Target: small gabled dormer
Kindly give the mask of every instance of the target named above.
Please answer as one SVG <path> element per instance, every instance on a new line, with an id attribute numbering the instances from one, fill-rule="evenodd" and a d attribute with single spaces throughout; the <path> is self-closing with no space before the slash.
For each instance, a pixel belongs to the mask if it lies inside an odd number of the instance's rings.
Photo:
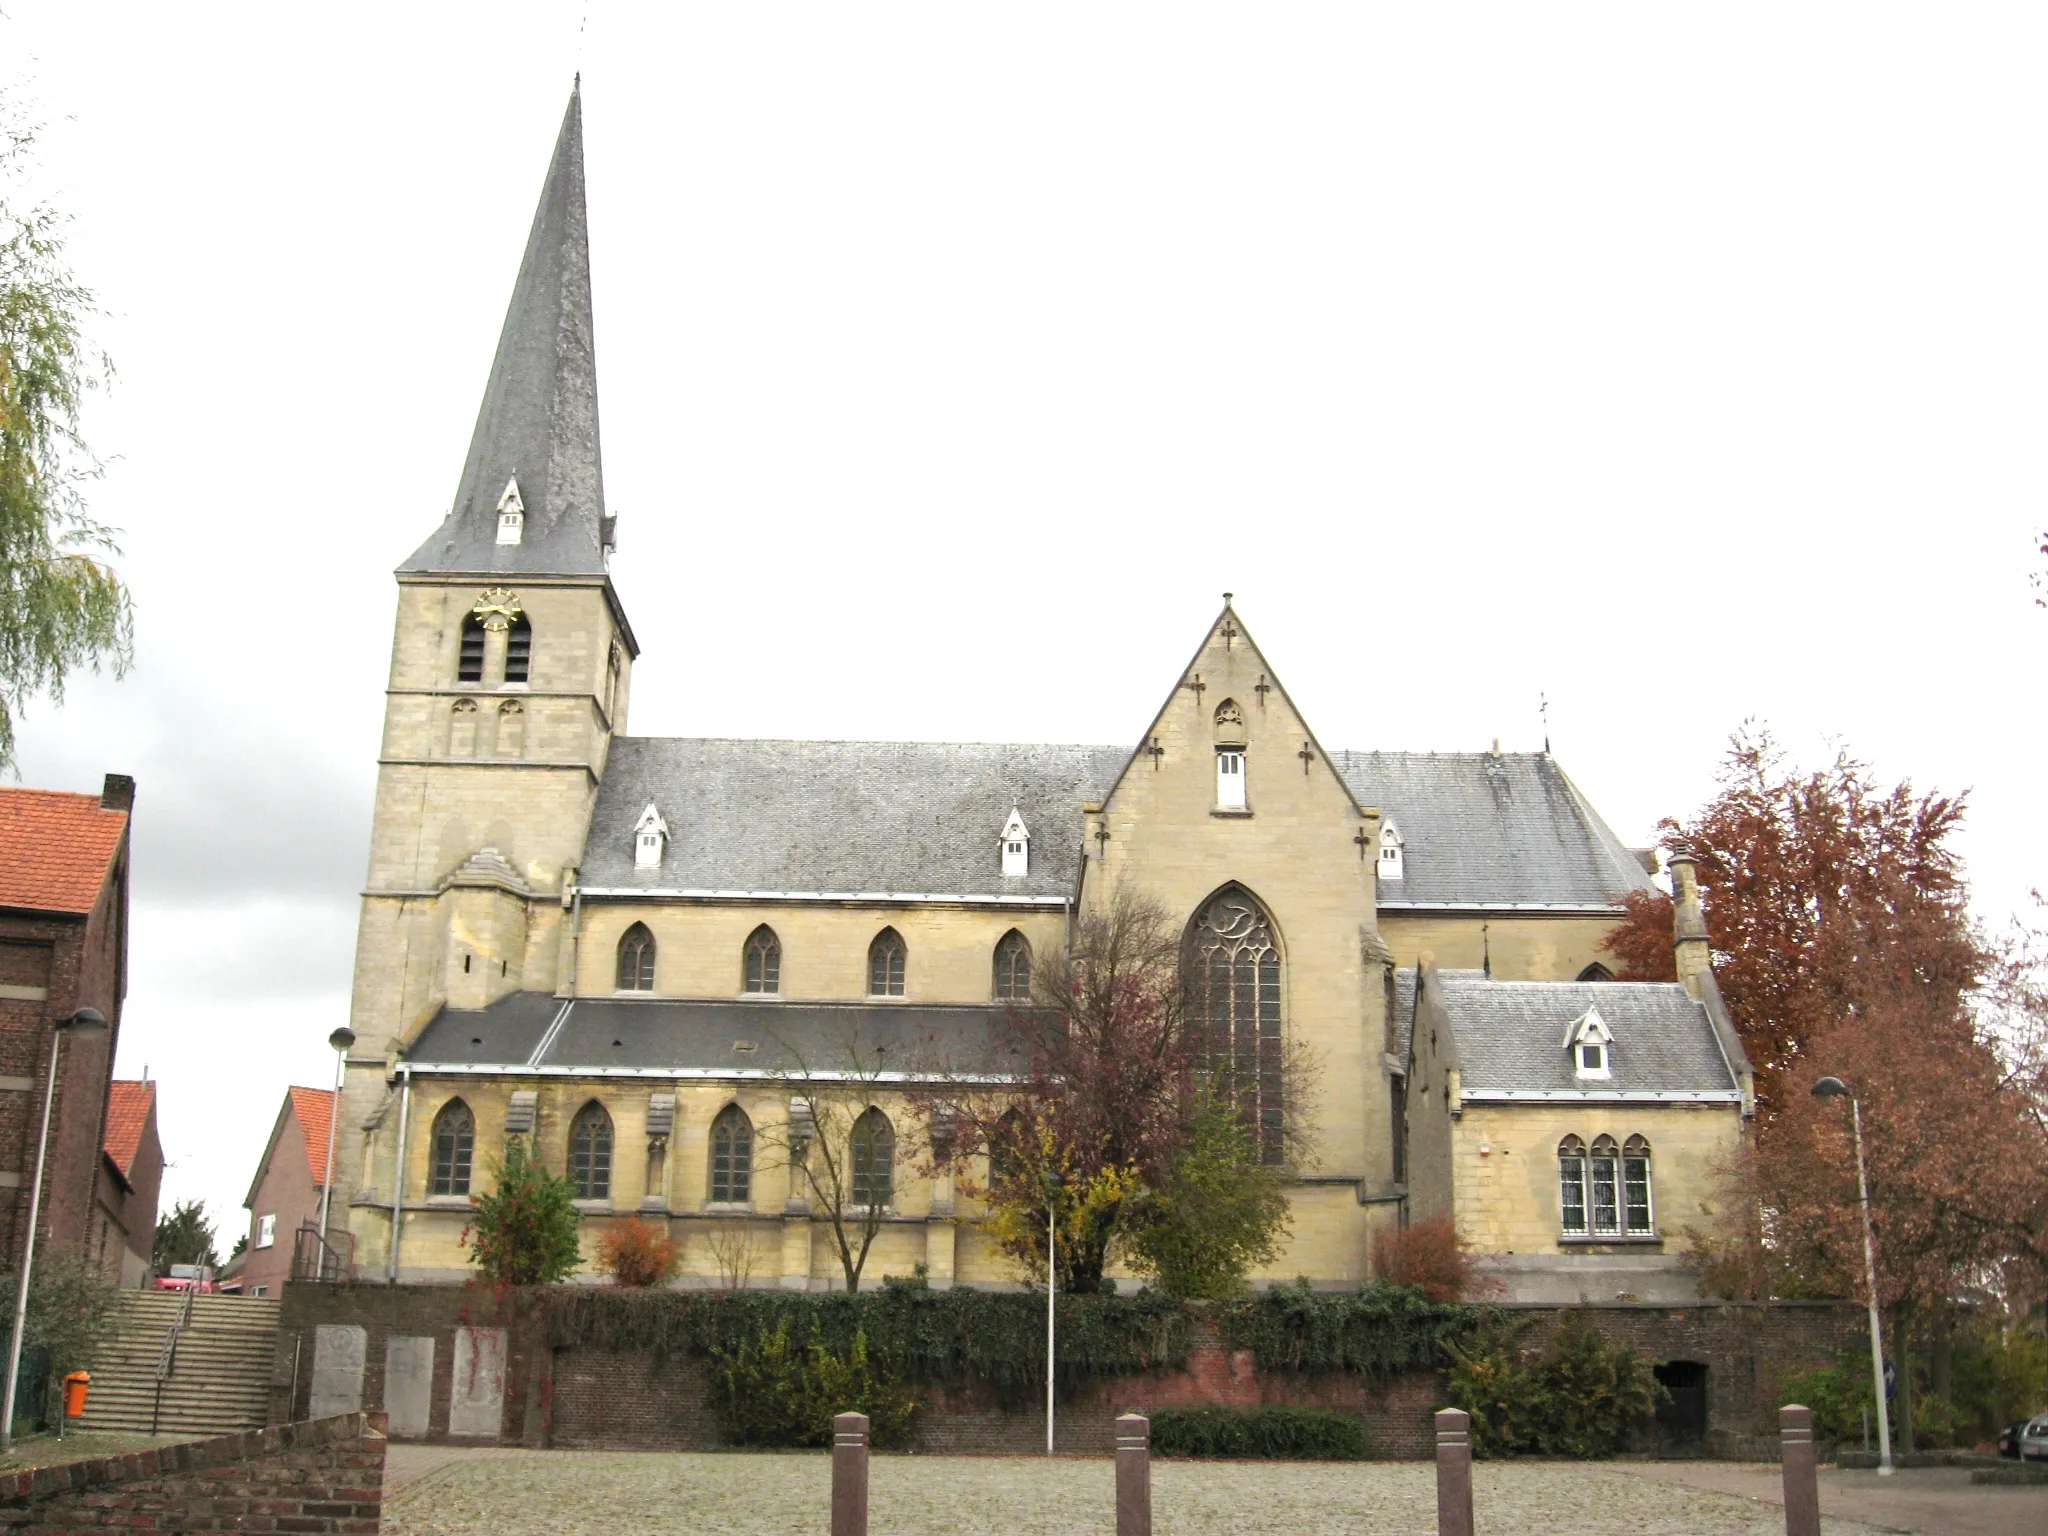
<path id="1" fill-rule="evenodd" d="M 1001 832 L 1001 875 L 1006 878 L 1021 878 L 1029 874 L 1029 832 L 1018 808 L 1014 806 Z"/>
<path id="2" fill-rule="evenodd" d="M 650 802 L 636 824 L 634 848 L 636 869 L 650 870 L 660 868 L 670 831 L 654 803 Z"/>
<path id="3" fill-rule="evenodd" d="M 1612 1078 L 1612 1034 L 1594 1005 L 1568 1025 L 1563 1045 L 1572 1052 L 1575 1076 L 1582 1080 L 1607 1080 Z"/>
<path id="4" fill-rule="evenodd" d="M 509 479 L 497 507 L 497 521 L 496 544 L 501 545 L 519 545 L 523 538 L 524 505 L 515 477 Z"/>
<path id="5" fill-rule="evenodd" d="M 1404 878 L 1404 840 L 1396 825 L 1389 819 L 1384 823 L 1381 834 L 1378 861 L 1378 877 L 1382 880 L 1398 881 Z"/>

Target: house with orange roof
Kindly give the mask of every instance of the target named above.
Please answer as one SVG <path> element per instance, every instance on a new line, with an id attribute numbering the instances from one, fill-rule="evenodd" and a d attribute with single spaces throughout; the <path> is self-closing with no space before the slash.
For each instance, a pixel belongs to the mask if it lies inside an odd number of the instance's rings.
<path id="1" fill-rule="evenodd" d="M 247 1248 L 239 1262 L 240 1293 L 253 1296 L 277 1296 L 291 1275 L 297 1234 L 302 1227 L 319 1228 L 321 1199 L 325 1185 L 334 1095 L 331 1089 L 292 1086 L 286 1094 L 244 1204 L 251 1214 Z M 346 1212 L 338 1208 L 333 1212 L 345 1230 Z M 336 1235 L 345 1243 L 345 1231 Z"/>
<path id="2" fill-rule="evenodd" d="M 164 1161 L 156 1117 L 156 1082 L 113 1079 L 109 1084 L 97 1207 L 96 1259 L 125 1287 L 145 1285 L 150 1273 Z"/>
<path id="3" fill-rule="evenodd" d="M 51 1121 L 39 1219 L 41 1252 L 92 1256 L 113 1233 L 99 1221 L 111 1066 L 117 1050 L 127 980 L 130 829 L 136 785 L 127 775 L 108 774 L 98 795 L 0 786 L 0 1264 L 20 1263 L 46 1093 L 51 1099 Z M 52 1037 L 57 1022 L 86 1006 L 99 1011 L 109 1024 L 106 1033 L 65 1041 L 51 1081 Z"/>

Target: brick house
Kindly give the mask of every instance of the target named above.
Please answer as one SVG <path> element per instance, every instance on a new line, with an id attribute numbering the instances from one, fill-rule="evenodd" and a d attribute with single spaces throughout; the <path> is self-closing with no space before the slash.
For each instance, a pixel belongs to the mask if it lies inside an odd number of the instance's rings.
<path id="1" fill-rule="evenodd" d="M 103 1174 L 105 1115 L 126 987 L 129 910 L 129 834 L 135 786 L 131 777 L 109 773 L 99 796 L 0 786 L 0 1254 L 8 1267 L 20 1263 L 29 1182 L 33 1175 L 55 1023 L 83 1007 L 97 1008 L 110 1026 L 104 1034 L 65 1042 L 58 1065 L 40 1221 L 46 1252 L 92 1255 L 100 1239 L 98 1186 Z"/>
<path id="2" fill-rule="evenodd" d="M 98 1225 L 95 1254 L 123 1286 L 143 1286 L 150 1274 L 164 1163 L 156 1116 L 156 1084 L 152 1081 L 115 1080 L 110 1083 L 98 1194 Z"/>
<path id="3" fill-rule="evenodd" d="M 303 1225 L 317 1226 L 327 1167 L 326 1161 L 334 1095 L 331 1089 L 289 1087 L 244 1204 L 251 1214 L 247 1249 L 238 1262 L 241 1294 L 276 1297 L 291 1274 L 296 1234 Z"/>

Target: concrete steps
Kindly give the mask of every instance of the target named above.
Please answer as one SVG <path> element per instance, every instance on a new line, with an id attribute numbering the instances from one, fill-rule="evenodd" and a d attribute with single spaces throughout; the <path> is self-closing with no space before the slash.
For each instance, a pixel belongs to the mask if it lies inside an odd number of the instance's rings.
<path id="1" fill-rule="evenodd" d="M 194 1297 L 192 1317 L 178 1341 L 170 1375 L 159 1386 L 157 1371 L 167 1334 L 183 1313 L 185 1298 L 176 1292 L 123 1292 L 117 1335 L 94 1366 L 83 1428 L 96 1429 L 171 1433 L 215 1434 L 263 1426 L 267 1416 L 280 1309 L 276 1299 L 210 1295 Z"/>

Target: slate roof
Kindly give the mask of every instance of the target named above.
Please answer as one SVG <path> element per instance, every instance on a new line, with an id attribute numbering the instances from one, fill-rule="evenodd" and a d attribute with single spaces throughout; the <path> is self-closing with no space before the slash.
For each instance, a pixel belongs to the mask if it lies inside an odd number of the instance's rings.
<path id="1" fill-rule="evenodd" d="M 128 824 L 127 812 L 104 809 L 97 795 L 0 786 L 0 907 L 88 915 L 97 903 Z"/>
<path id="2" fill-rule="evenodd" d="M 405 1058 L 415 1066 L 501 1071 L 509 1067 L 558 1072 L 633 1075 L 784 1075 L 801 1069 L 822 1076 L 848 1070 L 856 1051 L 864 1067 L 891 1073 L 955 1072 L 976 1075 L 1008 1072 L 1011 1061 L 1005 1008 L 609 997 L 569 999 L 525 991 L 478 1010 L 441 1009 L 408 1048 Z"/>
<path id="3" fill-rule="evenodd" d="M 570 97 L 506 316 L 454 503 L 442 527 L 399 568 L 401 572 L 603 575 L 606 571 L 604 513 L 579 89 Z M 524 507 L 523 540 L 517 545 L 497 545 L 498 506 L 509 479 L 516 477 Z"/>
<path id="4" fill-rule="evenodd" d="M 1444 970 L 1437 972 L 1456 1039 L 1462 1092 L 1468 1097 L 1512 1094 L 1519 1097 L 1614 1098 L 1635 1095 L 1738 1095 L 1739 1084 L 1705 1008 L 1676 983 L 1596 983 L 1491 980 L 1478 971 Z M 1595 1005 L 1612 1033 L 1611 1080 L 1580 1080 L 1564 1042 L 1567 1026 Z M 1403 1051 L 1414 1014 L 1415 969 L 1407 966 L 1397 974 L 1397 1004 Z"/>
<path id="5" fill-rule="evenodd" d="M 874 893 L 1059 898 L 1075 892 L 1081 855 L 1081 805 L 1104 797 L 1130 754 L 1126 748 L 1088 746 L 621 738 L 614 741 L 594 811 L 579 882 L 585 887 L 739 892 Z M 635 869 L 632 830 L 649 802 L 656 804 L 671 833 L 659 871 Z M 1001 877 L 999 835 L 1013 806 L 1019 808 L 1031 834 L 1028 876 Z"/>
<path id="6" fill-rule="evenodd" d="M 1445 904 L 1477 904 L 1618 907 L 1630 891 L 1649 886 L 1649 875 L 1587 802 L 1550 755 L 1542 753 L 1412 753 L 1344 751 L 1332 756 L 1362 806 L 1377 807 L 1398 829 L 1404 842 L 1404 879 L 1381 882 L 1380 905 L 1387 909 Z"/>
<path id="7" fill-rule="evenodd" d="M 117 1080 L 110 1080 L 103 1148 L 125 1179 L 131 1175 L 142 1137 L 155 1104 L 156 1086 L 154 1081 Z"/>

